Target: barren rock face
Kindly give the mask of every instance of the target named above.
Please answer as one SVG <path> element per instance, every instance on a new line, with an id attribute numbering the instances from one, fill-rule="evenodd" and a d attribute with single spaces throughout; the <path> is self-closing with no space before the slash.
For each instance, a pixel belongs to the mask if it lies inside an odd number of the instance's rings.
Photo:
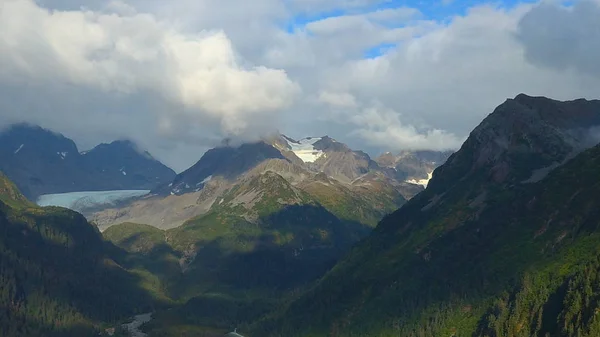
<path id="1" fill-rule="evenodd" d="M 432 185 L 446 185 L 468 177 L 483 170 L 488 172 L 489 179 L 497 183 L 514 183 L 530 179 L 538 181 L 552 170 L 561 165 L 578 153 L 597 144 L 600 139 L 597 132 L 600 126 L 600 101 L 577 100 L 561 102 L 542 97 L 532 97 L 521 94 L 513 99 L 509 99 L 497 108 L 473 131 L 468 139 L 463 145 L 460 152 L 450 158 L 443 169 L 443 179 L 432 178 Z"/>

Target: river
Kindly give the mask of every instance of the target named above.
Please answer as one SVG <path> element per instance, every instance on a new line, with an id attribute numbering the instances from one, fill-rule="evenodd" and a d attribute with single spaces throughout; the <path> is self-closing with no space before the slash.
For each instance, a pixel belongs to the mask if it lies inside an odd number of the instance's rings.
<path id="1" fill-rule="evenodd" d="M 148 335 L 139 330 L 140 326 L 151 321 L 152 319 L 152 313 L 144 313 L 146 314 L 142 314 L 134 316 L 134 320 L 132 322 L 128 323 L 122 325 L 129 333 L 131 337 L 144 337 Z"/>

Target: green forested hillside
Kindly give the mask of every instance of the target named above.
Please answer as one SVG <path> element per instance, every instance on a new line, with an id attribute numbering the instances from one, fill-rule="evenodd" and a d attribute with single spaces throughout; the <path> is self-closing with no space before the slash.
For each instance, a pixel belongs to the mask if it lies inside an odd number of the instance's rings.
<path id="1" fill-rule="evenodd" d="M 596 147 L 581 154 L 536 183 L 492 183 L 476 171 L 469 181 L 463 180 L 453 189 L 432 180 L 432 188 L 413 199 L 399 211 L 387 217 L 367 240 L 357 247 L 312 289 L 288 305 L 286 310 L 272 315 L 255 326 L 254 336 L 571 336 L 598 336 L 600 325 L 596 313 L 600 311 L 598 277 L 600 273 L 600 181 L 600 147 Z"/>
<path id="2" fill-rule="evenodd" d="M 138 286 L 140 278 L 126 271 L 107 254 L 106 245 L 97 229 L 90 225 L 80 214 L 61 208 L 40 208 L 32 206 L 4 176 L 0 176 L 0 335 L 8 337 L 55 336 L 93 336 L 103 324 L 113 324 L 137 311 L 153 309 L 155 300 Z"/>

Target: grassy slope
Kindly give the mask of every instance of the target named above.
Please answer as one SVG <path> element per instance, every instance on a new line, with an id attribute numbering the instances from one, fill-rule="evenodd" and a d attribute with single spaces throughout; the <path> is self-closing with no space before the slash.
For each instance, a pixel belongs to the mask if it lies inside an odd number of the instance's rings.
<path id="1" fill-rule="evenodd" d="M 315 200 L 326 208 L 337 217 L 343 220 L 361 223 L 374 228 L 381 219 L 386 215 L 396 210 L 407 201 L 392 187 L 381 182 L 375 182 L 366 186 L 356 186 L 348 187 L 334 181 L 331 181 L 324 176 L 321 179 L 302 185 L 302 189 L 312 196 Z"/>
<path id="2" fill-rule="evenodd" d="M 11 181 L 0 171 L 0 201 L 12 208 L 17 208 L 30 207 L 34 205 L 26 199 L 18 190 L 15 184 Z"/>
<path id="3" fill-rule="evenodd" d="M 125 249 L 132 252 L 148 252 L 157 246 L 164 242 L 165 235 L 164 231 L 148 225 L 132 223 L 125 223 L 109 227 L 103 234 L 104 238 Z"/>
<path id="4" fill-rule="evenodd" d="M 598 231 L 600 181 L 596 172 L 600 162 L 600 148 L 594 148 L 554 172 L 540 183 L 502 188 L 489 187 L 484 205 L 472 202 L 483 192 L 475 182 L 464 181 L 460 191 L 450 191 L 442 198 L 444 203 L 428 210 L 422 210 L 434 197 L 435 191 L 424 193 L 384 220 L 371 237 L 358 247 L 311 290 L 292 303 L 284 313 L 275 315 L 258 326 L 255 335 L 322 336 L 471 336 L 525 336 L 542 334 L 575 336 L 574 331 L 583 331 L 583 336 L 592 336 L 599 330 L 589 330 L 598 324 L 591 314 L 585 319 L 572 313 L 582 306 L 588 314 L 599 307 L 594 299 L 580 296 L 583 292 L 596 293 L 596 286 L 580 289 L 599 271 L 600 237 Z M 571 291 L 566 293 L 561 289 L 570 287 Z"/>

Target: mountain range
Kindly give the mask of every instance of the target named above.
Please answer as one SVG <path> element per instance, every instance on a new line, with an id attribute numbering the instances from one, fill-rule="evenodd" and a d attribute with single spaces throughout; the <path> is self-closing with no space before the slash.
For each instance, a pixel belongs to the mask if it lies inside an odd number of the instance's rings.
<path id="1" fill-rule="evenodd" d="M 280 298 L 296 291 L 320 277 L 355 243 L 368 234 L 381 218 L 424 189 L 422 185 L 398 179 L 401 169 L 381 166 L 364 152 L 354 150 L 327 136 L 296 140 L 277 134 L 258 142 L 241 144 L 235 147 L 226 145 L 209 150 L 195 165 L 177 175 L 129 141 L 117 141 L 80 153 L 72 140 L 36 126 L 15 125 L 3 132 L 3 170 L 34 200 L 49 193 L 72 192 L 65 195 L 89 194 L 81 204 L 90 201 L 91 192 L 130 189 L 148 189 L 151 193 L 100 211 L 93 207 L 80 207 L 83 213 L 104 231 L 103 236 L 121 252 L 110 255 L 121 266 L 152 280 L 151 292 L 177 302 L 203 306 L 217 295 L 228 298 L 215 303 L 222 306 L 243 305 L 250 308 L 261 300 L 267 309 Z M 427 176 L 436 164 L 423 159 L 423 165 L 401 176 L 407 179 L 412 175 Z M 240 311 L 240 319 L 246 320 L 264 311 Z M 231 300 L 236 296 L 246 298 L 239 303 Z M 394 163 L 399 167 L 402 160 L 398 158 Z M 15 151 L 8 151 L 18 143 Z"/>
<path id="2" fill-rule="evenodd" d="M 251 169 L 241 173 L 228 167 L 215 168 L 204 158 L 169 184 L 157 189 L 156 193 L 185 195 L 194 182 L 210 184 L 218 171 L 241 180 L 216 199 L 208 213 L 162 235 L 171 247 L 184 253 L 187 270 L 177 287 L 186 291 L 181 298 L 186 304 L 154 322 L 150 330 L 159 335 L 174 335 L 175 327 L 183 325 L 221 327 L 241 326 L 252 336 L 439 336 L 509 336 L 553 335 L 596 336 L 591 319 L 596 302 L 572 302 L 575 298 L 594 296 L 593 276 L 599 268 L 595 224 L 595 195 L 598 184 L 593 170 L 598 154 L 596 131 L 600 123 L 600 101 L 577 100 L 564 102 L 521 94 L 501 104 L 474 130 L 458 152 L 451 154 L 445 163 L 426 176 L 402 172 L 404 180 L 429 179 L 427 187 L 379 223 L 372 232 L 354 246 L 343 244 L 366 234 L 346 223 L 324 228 L 321 215 L 300 221 L 289 213 L 273 222 L 260 220 L 267 214 L 285 214 L 290 207 L 274 201 L 292 200 L 300 208 L 313 204 L 326 205 L 305 188 L 303 177 L 322 169 L 308 183 L 329 184 L 350 188 L 358 181 L 379 178 L 384 186 L 397 188 L 399 167 L 415 167 L 410 161 L 421 155 L 421 167 L 445 158 L 449 154 L 386 154 L 374 161 L 358 152 L 354 157 L 340 144 L 325 137 L 295 140 L 280 135 L 270 142 L 280 153 L 273 151 L 267 141 L 252 145 L 264 160 L 259 165 L 233 149 L 226 150 L 232 162 L 246 163 Z M 313 275 L 297 264 L 304 254 L 324 245 L 333 259 L 309 259 Z M 136 242 L 134 231 L 125 236 L 112 234 L 127 227 L 119 225 L 104 232 L 118 244 Z M 336 227 L 352 235 L 338 243 L 322 240 L 336 233 Z M 328 233 L 315 242 L 315 236 L 302 236 L 301 228 Z M 248 228 L 260 228 L 259 233 L 270 233 L 272 239 L 258 239 Z M 335 213 L 330 205 L 326 210 L 335 215 L 350 214 L 353 207 Z M 327 159 L 351 156 L 352 160 L 327 163 Z M 292 260 L 273 258 L 287 251 Z M 289 273 L 274 273 L 289 266 Z M 578 309 L 589 318 L 575 315 Z M 370 195 L 368 189 L 355 195 Z M 221 158 L 219 148 L 212 155 Z M 278 241 L 285 243 L 272 251 Z M 292 284 L 301 275 L 308 277 Z M 318 143 L 324 138 L 328 148 Z M 261 259 L 250 258 L 260 252 Z"/>
<path id="3" fill-rule="evenodd" d="M 40 195 L 82 191 L 133 190 L 149 190 L 161 183 L 172 180 L 176 173 L 155 159 L 146 151 L 140 150 L 133 142 L 125 140 L 99 145 L 89 151 L 80 153 L 76 145 L 72 140 L 61 135 L 34 125 L 15 124 L 0 132 L 0 170 L 13 181 L 28 199 L 35 201 Z"/>
<path id="4" fill-rule="evenodd" d="M 5 234 L 0 243 L 0 277 L 4 286 L 0 291 L 0 331 L 4 336 L 108 334 L 131 314 L 153 311 L 153 320 L 142 328 L 150 336 L 219 336 L 235 328 L 246 336 L 482 336 L 547 336 L 590 337 L 600 335 L 600 229 L 598 168 L 600 164 L 600 100 L 559 101 L 521 94 L 502 103 L 475 128 L 457 152 L 387 153 L 374 159 L 326 136 L 296 140 L 277 133 L 258 142 L 213 148 L 187 170 L 151 187 L 149 195 L 87 216 L 98 220 L 102 233 L 79 214 L 62 208 L 34 206 L 7 177 L 0 175 L 0 224 Z"/>
<path id="5" fill-rule="evenodd" d="M 123 222 L 145 223 L 163 229 L 178 227 L 191 218 L 205 214 L 216 206 L 223 194 L 249 179 L 270 172 L 284 179 L 295 188 L 307 193 L 339 218 L 356 221 L 372 227 L 384 216 L 421 191 L 427 183 L 417 183 L 409 179 L 426 179 L 435 167 L 443 162 L 448 153 L 439 153 L 435 161 L 418 153 L 412 156 L 406 153 L 394 158 L 392 167 L 381 166 L 364 152 L 352 150 L 348 146 L 329 137 L 313 137 L 297 140 L 278 134 L 253 143 L 245 143 L 237 147 L 221 146 L 207 151 L 198 162 L 188 169 L 180 173 L 170 182 L 156 187 L 149 195 L 131 202 L 88 215 L 90 219 L 103 228 Z M 260 191 L 254 191 L 256 199 L 261 197 Z"/>

